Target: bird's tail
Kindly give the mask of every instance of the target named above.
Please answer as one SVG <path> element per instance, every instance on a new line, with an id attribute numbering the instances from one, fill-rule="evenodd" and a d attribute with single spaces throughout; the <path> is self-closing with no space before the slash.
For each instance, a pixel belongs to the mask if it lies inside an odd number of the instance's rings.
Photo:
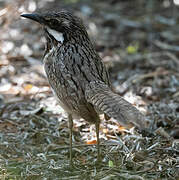
<path id="1" fill-rule="evenodd" d="M 117 120 L 122 125 L 127 126 L 132 123 L 133 124 L 141 129 L 146 129 L 147 127 L 147 122 L 143 114 L 138 111 L 134 106 L 117 94 L 111 91 L 111 89 L 105 84 L 101 82 L 91 82 L 91 83 L 87 85 L 85 93 L 87 101 L 95 106 L 96 109 L 105 113 L 107 116 L 112 117 Z"/>

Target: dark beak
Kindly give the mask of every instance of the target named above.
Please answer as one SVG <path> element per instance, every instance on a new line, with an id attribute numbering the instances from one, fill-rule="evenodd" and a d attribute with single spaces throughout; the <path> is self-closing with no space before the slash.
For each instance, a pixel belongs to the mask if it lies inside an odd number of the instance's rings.
<path id="1" fill-rule="evenodd" d="M 21 16 L 35 21 L 41 24 L 44 24 L 45 22 L 45 21 L 42 15 L 34 13 L 32 14 L 22 14 Z"/>

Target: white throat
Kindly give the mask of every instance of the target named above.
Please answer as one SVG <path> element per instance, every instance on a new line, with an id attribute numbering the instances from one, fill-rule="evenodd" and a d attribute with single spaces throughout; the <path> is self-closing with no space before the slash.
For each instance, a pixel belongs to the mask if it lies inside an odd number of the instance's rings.
<path id="1" fill-rule="evenodd" d="M 49 33 L 50 34 L 58 41 L 62 43 L 63 43 L 64 39 L 63 33 L 61 33 L 55 30 L 48 28 L 47 29 L 47 30 Z"/>

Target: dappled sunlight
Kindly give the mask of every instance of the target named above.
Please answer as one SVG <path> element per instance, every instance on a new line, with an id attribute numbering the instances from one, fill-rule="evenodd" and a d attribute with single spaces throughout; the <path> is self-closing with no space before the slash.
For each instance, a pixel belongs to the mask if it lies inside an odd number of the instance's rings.
<path id="1" fill-rule="evenodd" d="M 61 178 L 86 179 L 171 179 L 179 178 L 178 170 L 179 134 L 179 124 L 178 120 L 179 114 L 179 76 L 178 72 L 179 66 L 179 55 L 178 16 L 179 0 L 147 1 L 136 0 L 133 4 L 128 1 L 97 1 L 67 0 L 45 0 L 41 1 L 29 0 L 0 0 L 0 7 L 0 123 L 0 179 L 18 179 L 22 178 L 33 179 L 57 179 Z M 141 131 L 131 123 L 126 127 L 122 126 L 116 119 L 106 117 L 100 112 L 100 130 L 99 134 L 101 146 L 101 164 L 96 166 L 97 143 L 96 128 L 82 119 L 73 119 L 73 147 L 74 167 L 72 171 L 69 166 L 69 132 L 67 115 L 53 95 L 45 74 L 43 64 L 43 58 L 46 42 L 43 31 L 39 25 L 25 20 L 19 16 L 23 13 L 30 13 L 34 12 L 59 9 L 72 9 L 76 15 L 82 18 L 92 41 L 108 70 L 113 90 L 138 109 L 145 116 L 149 123 L 149 131 Z"/>

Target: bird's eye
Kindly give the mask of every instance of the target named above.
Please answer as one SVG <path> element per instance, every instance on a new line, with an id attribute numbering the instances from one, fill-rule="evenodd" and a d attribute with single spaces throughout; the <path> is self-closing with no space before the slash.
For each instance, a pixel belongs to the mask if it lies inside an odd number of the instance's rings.
<path id="1" fill-rule="evenodd" d="M 49 21 L 50 25 L 54 25 L 53 26 L 58 24 L 59 23 L 56 19 L 52 19 Z"/>

